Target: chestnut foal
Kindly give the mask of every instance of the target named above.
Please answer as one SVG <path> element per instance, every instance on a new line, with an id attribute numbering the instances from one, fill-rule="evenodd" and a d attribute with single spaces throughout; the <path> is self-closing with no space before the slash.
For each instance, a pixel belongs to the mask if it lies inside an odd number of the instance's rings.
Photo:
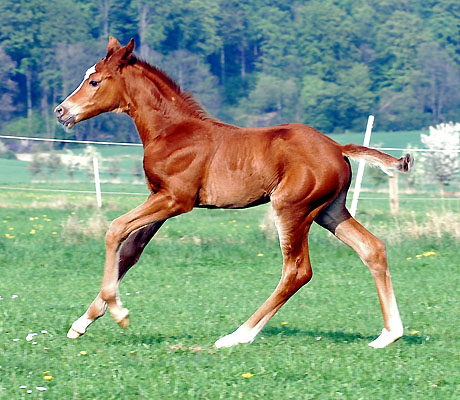
<path id="1" fill-rule="evenodd" d="M 353 144 L 342 146 L 311 127 L 300 124 L 289 124 L 260 128 L 240 128 L 210 118 L 195 100 L 162 71 L 133 56 L 134 40 L 123 47 L 111 36 L 105 58 L 89 69 L 79 87 L 55 109 L 58 120 L 69 129 L 79 122 L 105 112 L 125 112 L 134 120 L 144 147 L 144 167 L 147 184 L 151 193 L 143 204 L 112 222 L 105 238 L 106 252 L 105 268 L 100 292 L 85 313 L 72 324 L 67 336 L 74 339 L 85 333 L 89 325 L 104 314 L 108 307 L 115 321 L 124 328 L 128 325 L 128 310 L 121 305 L 118 289 L 121 279 L 138 260 L 144 248 L 167 219 L 191 211 L 194 207 L 215 208 L 245 208 L 271 201 L 283 256 L 282 278 L 272 294 L 252 316 L 234 332 L 216 341 L 216 348 L 251 342 L 269 320 L 292 295 L 312 278 L 307 239 L 311 224 L 316 222 L 352 248 L 370 270 L 375 281 L 383 315 L 384 325 L 381 335 L 369 345 L 376 348 L 385 347 L 402 336 L 403 328 L 391 283 L 384 244 L 350 216 L 344 204 L 351 179 L 351 169 L 347 158 L 364 159 L 385 169 L 408 171 L 413 163 L 410 154 L 398 159 L 373 149 Z"/>

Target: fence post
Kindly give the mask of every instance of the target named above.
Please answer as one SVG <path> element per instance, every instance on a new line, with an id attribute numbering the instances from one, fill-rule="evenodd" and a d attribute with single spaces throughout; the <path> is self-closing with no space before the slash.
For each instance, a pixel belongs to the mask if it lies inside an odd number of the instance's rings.
<path id="1" fill-rule="evenodd" d="M 390 207 L 390 211 L 392 215 L 397 215 L 399 211 L 399 199 L 398 178 L 398 173 L 397 175 L 396 173 L 389 177 L 389 193 Z"/>
<path id="2" fill-rule="evenodd" d="M 356 179 L 355 184 L 352 202 L 350 210 L 350 213 L 354 218 L 356 214 L 358 201 L 361 187 L 364 170 L 365 164 L 365 160 L 360 160 Z M 374 119 L 374 115 L 369 115 L 365 135 L 363 145 L 367 147 L 369 146 L 373 125 Z"/>
<path id="3" fill-rule="evenodd" d="M 93 160 L 94 176 L 96 193 L 97 203 L 98 207 L 101 208 L 102 204 L 101 192 L 100 183 L 99 171 L 98 164 L 98 159 L 94 155 Z"/>

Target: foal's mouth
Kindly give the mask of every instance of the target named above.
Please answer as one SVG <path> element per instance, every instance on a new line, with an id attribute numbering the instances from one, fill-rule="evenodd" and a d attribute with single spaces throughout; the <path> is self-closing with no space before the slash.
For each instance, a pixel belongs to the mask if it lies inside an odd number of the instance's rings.
<path id="1" fill-rule="evenodd" d="M 76 117 L 75 115 L 71 115 L 65 118 L 61 117 L 59 117 L 57 118 L 59 123 L 60 123 L 67 128 L 70 129 L 76 124 Z"/>

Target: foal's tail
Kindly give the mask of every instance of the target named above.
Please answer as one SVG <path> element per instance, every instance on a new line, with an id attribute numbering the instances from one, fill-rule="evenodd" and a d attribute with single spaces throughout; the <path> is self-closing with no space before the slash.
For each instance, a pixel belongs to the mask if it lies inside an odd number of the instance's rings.
<path id="1" fill-rule="evenodd" d="M 381 168 L 386 174 L 391 175 L 390 170 L 397 170 L 403 172 L 409 172 L 412 167 L 414 160 L 412 156 L 408 154 L 398 159 L 390 155 L 377 150 L 363 146 L 352 144 L 348 144 L 343 146 L 342 147 L 342 154 L 356 160 L 362 159 Z"/>

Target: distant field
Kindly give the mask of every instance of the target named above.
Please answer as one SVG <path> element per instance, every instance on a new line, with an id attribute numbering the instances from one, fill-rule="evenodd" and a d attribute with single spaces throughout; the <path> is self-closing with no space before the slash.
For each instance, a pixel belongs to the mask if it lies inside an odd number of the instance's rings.
<path id="1" fill-rule="evenodd" d="M 63 399 L 325 399 L 454 399 L 460 396 L 458 311 L 460 276 L 458 272 L 458 238 L 426 229 L 415 231 L 429 220 L 425 210 L 433 204 L 403 206 L 399 218 L 389 216 L 385 201 L 365 201 L 358 217 L 387 241 L 392 276 L 405 328 L 405 337 L 382 351 L 366 346 L 381 331 L 382 323 L 377 296 L 370 274 L 354 253 L 316 225 L 312 231 L 310 243 L 314 276 L 312 281 L 289 301 L 271 321 L 252 344 L 217 350 L 211 347 L 216 339 L 238 327 L 270 294 L 279 280 L 282 260 L 277 242 L 261 230 L 266 207 L 243 210 L 198 210 L 168 221 L 145 251 L 138 265 L 129 272 L 121 286 L 121 298 L 131 312 L 131 326 L 122 331 L 108 315 L 95 323 L 77 342 L 66 339 L 65 335 L 72 321 L 84 311 L 98 291 L 104 258 L 103 223 L 134 207 L 141 199 L 135 196 L 107 196 L 100 216 L 95 210 L 92 195 L 61 194 L 0 191 L 0 399 L 36 398 Z M 451 215 L 445 224 L 452 225 L 456 219 Z M 25 338 L 31 333 L 38 333 L 29 342 Z"/>

